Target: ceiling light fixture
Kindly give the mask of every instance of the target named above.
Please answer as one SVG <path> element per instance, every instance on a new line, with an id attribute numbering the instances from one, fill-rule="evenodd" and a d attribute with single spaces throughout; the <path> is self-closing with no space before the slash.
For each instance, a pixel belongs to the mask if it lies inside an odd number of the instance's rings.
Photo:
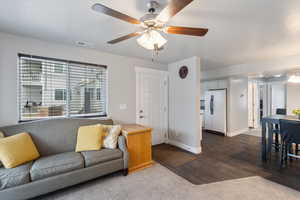
<path id="1" fill-rule="evenodd" d="M 288 82 L 293 83 L 300 83 L 300 74 L 299 73 L 295 73 L 295 74 L 290 76 L 288 80 Z"/>
<path id="2" fill-rule="evenodd" d="M 171 26 L 167 25 L 171 18 L 175 16 L 182 10 L 194 0 L 168 0 L 167 5 L 163 8 L 159 2 L 154 0 L 148 0 L 149 3 L 147 5 L 148 9 L 148 13 L 143 16 L 139 19 L 129 16 L 111 8 L 99 3 L 94 4 L 91 8 L 95 11 L 115 18 L 132 24 L 139 25 L 142 30 L 138 30 L 129 34 L 125 35 L 113 40 L 106 42 L 109 44 L 115 44 L 129 39 L 138 36 L 142 36 L 137 39 L 138 44 L 145 48 L 150 50 L 154 50 L 152 53 L 158 55 L 159 51 L 163 50 L 164 44 L 168 41 L 158 32 L 163 32 L 167 34 L 174 34 L 194 36 L 201 37 L 206 35 L 209 29 L 205 28 L 186 27 L 178 26 Z"/>
<path id="3" fill-rule="evenodd" d="M 137 39 L 138 44 L 143 47 L 149 50 L 158 50 L 162 48 L 166 43 L 167 41 L 161 34 L 154 30 L 148 30 L 150 31 L 146 31 L 142 36 Z"/>

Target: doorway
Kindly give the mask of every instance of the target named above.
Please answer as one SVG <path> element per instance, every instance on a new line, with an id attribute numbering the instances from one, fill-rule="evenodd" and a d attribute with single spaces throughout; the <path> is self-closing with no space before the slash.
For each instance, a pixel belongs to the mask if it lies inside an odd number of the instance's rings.
<path id="1" fill-rule="evenodd" d="M 285 82 L 281 81 L 271 81 L 267 79 L 262 79 L 260 80 L 250 80 L 248 84 L 248 120 L 249 128 L 253 128 L 255 129 L 260 128 L 261 121 L 263 117 L 270 115 L 274 115 L 277 113 L 277 109 L 286 109 L 286 86 Z"/>
<path id="2" fill-rule="evenodd" d="M 257 82 L 255 81 L 249 81 L 248 84 L 248 127 L 252 129 L 256 129 L 259 128 L 259 122 L 262 105 L 262 101 L 260 99 L 259 87 Z"/>
<path id="3" fill-rule="evenodd" d="M 166 141 L 168 134 L 168 72 L 146 68 L 136 67 L 136 123 L 147 126 L 152 128 L 152 145 L 155 145 L 163 143 Z"/>

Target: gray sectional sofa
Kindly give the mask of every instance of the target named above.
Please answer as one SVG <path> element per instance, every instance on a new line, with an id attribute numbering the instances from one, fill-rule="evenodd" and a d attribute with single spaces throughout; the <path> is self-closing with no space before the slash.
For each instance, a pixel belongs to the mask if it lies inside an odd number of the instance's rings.
<path id="1" fill-rule="evenodd" d="M 127 175 L 128 161 L 128 153 L 124 136 L 118 136 L 118 149 L 102 149 L 98 151 L 91 151 L 76 153 L 75 149 L 77 138 L 77 131 L 80 126 L 96 124 L 99 123 L 108 125 L 113 124 L 113 120 L 77 119 L 55 119 L 51 120 L 45 120 L 32 122 L 10 126 L 0 127 L 0 131 L 5 132 L 5 137 L 22 132 L 28 132 L 33 139 L 41 156 L 40 158 L 36 160 L 11 169 L 6 169 L 0 166 L 0 199 L 9 200 L 28 199 L 89 180 L 118 171 L 123 170 L 125 176 Z"/>

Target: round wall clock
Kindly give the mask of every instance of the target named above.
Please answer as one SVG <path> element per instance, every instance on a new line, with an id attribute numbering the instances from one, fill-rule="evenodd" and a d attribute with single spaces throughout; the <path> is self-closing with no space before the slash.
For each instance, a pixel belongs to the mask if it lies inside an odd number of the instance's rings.
<path id="1" fill-rule="evenodd" d="M 187 77 L 188 73 L 188 67 L 187 66 L 184 66 L 180 67 L 179 71 L 179 75 L 181 79 L 185 79 Z"/>

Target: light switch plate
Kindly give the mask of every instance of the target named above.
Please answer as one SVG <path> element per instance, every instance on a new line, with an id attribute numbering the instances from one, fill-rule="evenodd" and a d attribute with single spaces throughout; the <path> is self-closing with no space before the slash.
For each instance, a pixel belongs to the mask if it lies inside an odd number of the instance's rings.
<path id="1" fill-rule="evenodd" d="M 120 110 L 126 110 L 127 108 L 127 104 L 120 104 Z"/>

